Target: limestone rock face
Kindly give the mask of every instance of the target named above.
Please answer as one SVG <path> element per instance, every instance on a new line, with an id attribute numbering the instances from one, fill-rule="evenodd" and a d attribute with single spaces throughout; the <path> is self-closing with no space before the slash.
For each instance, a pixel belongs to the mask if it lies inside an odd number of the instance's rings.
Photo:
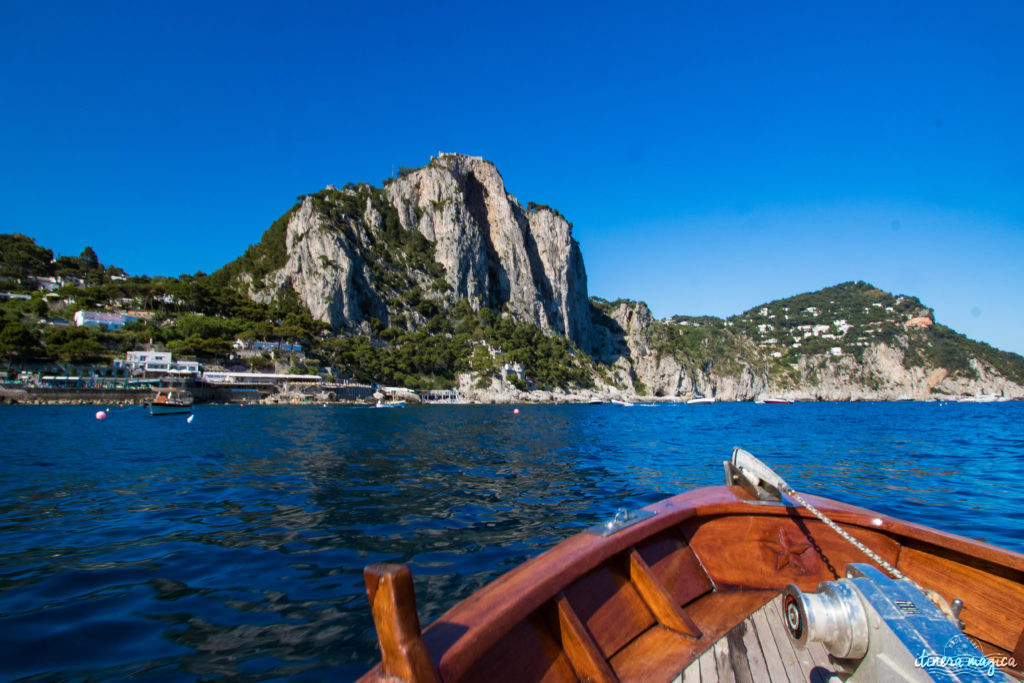
<path id="1" fill-rule="evenodd" d="M 502 178 L 492 163 L 475 157 L 447 154 L 433 160 L 431 164 L 396 180 L 388 186 L 388 197 L 397 209 L 404 228 L 417 230 L 436 245 L 436 260 L 445 267 L 448 281 L 460 298 L 482 297 L 486 305 L 497 308 L 503 306 L 519 320 L 532 322 L 553 333 L 563 335 L 584 346 L 590 343 L 590 310 L 585 269 L 577 241 L 573 239 L 568 221 L 550 209 L 527 211 L 506 190 Z"/>
<path id="2" fill-rule="evenodd" d="M 717 358 L 698 365 L 675 354 L 656 350 L 652 334 L 656 326 L 669 324 L 654 319 L 644 303 L 621 302 L 595 326 L 595 336 L 599 341 L 595 348 L 596 357 L 631 379 L 642 384 L 651 396 L 683 399 L 709 397 L 727 401 L 744 401 L 770 397 L 785 397 L 798 400 L 856 401 L 880 401 L 910 398 L 919 400 L 987 394 L 1011 398 L 1024 397 L 1024 388 L 1000 374 L 998 370 L 975 358 L 970 359 L 971 376 L 954 375 L 942 367 L 906 366 L 904 347 L 879 342 L 865 348 L 862 358 L 800 356 L 792 376 L 783 379 L 769 372 L 770 360 L 755 350 L 748 360 Z"/>
<path id="3" fill-rule="evenodd" d="M 379 197 L 384 204 L 369 201 L 358 207 L 361 216 L 343 211 L 359 193 L 353 188 L 305 198 L 286 224 L 286 264 L 265 278 L 262 287 L 250 286 L 250 295 L 265 301 L 282 289 L 293 289 L 315 318 L 331 324 L 336 330 L 356 328 L 372 317 L 387 322 L 399 310 L 379 268 L 374 268 L 375 248 L 383 243 L 382 233 L 388 228 L 385 213 L 395 211 L 401 230 L 418 232 L 433 245 L 433 260 L 443 268 L 443 277 L 448 287 L 447 298 L 431 288 L 436 279 L 414 272 L 408 286 L 419 286 L 443 305 L 459 298 L 503 310 L 519 320 L 534 323 L 552 333 L 566 336 L 586 349 L 592 344 L 591 320 L 586 274 L 580 250 L 567 220 L 551 209 L 525 210 L 507 190 L 494 164 L 475 157 L 446 153 L 425 166 L 390 182 Z"/>
<path id="4" fill-rule="evenodd" d="M 349 240 L 341 239 L 316 209 L 312 198 L 306 197 L 288 221 L 285 240 L 288 257 L 285 266 L 267 276 L 263 288 L 250 287 L 250 295 L 257 300 L 267 301 L 282 289 L 294 290 L 315 319 L 330 323 L 336 329 L 348 322 L 358 323 L 368 314 L 382 312 L 386 307 L 367 282 L 366 266 L 361 250 Z M 366 239 L 366 230 L 357 225 L 357 234 Z"/>
<path id="5" fill-rule="evenodd" d="M 753 400 L 766 390 L 767 377 L 746 363 L 739 364 L 737 373 L 722 372 L 712 365 L 707 367 L 696 366 L 670 353 L 659 352 L 653 348 L 651 330 L 656 323 L 646 304 L 626 302 L 618 305 L 610 314 L 602 329 L 604 333 L 598 354 L 604 362 L 611 362 L 629 372 L 632 378 L 641 383 L 652 396 L 685 399 L 705 397 L 731 401 Z"/>

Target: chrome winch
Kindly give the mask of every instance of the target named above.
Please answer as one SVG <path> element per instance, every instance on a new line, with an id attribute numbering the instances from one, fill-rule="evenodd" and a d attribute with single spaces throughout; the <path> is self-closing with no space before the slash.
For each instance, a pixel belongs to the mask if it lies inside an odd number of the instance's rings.
<path id="1" fill-rule="evenodd" d="M 784 591 L 782 602 L 784 623 L 793 640 L 802 647 L 811 642 L 820 642 L 832 656 L 832 660 L 850 676 L 845 681 L 993 681 L 1008 680 L 944 612 L 934 605 L 918 587 L 908 580 L 892 579 L 868 564 L 853 563 L 847 566 L 846 578 L 820 583 L 817 593 L 805 593 L 791 583 Z"/>

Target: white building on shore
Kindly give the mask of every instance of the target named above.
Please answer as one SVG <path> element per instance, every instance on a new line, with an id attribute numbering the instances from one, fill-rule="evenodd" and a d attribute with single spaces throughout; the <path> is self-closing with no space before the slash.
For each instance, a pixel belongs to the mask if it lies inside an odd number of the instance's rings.
<path id="1" fill-rule="evenodd" d="M 114 359 L 114 370 L 126 370 L 132 374 L 142 374 L 152 376 L 179 375 L 183 377 L 190 376 L 197 379 L 202 375 L 202 365 L 196 361 L 179 360 L 174 362 L 171 352 L 167 351 L 143 350 L 143 351 L 128 351 L 125 359 Z"/>

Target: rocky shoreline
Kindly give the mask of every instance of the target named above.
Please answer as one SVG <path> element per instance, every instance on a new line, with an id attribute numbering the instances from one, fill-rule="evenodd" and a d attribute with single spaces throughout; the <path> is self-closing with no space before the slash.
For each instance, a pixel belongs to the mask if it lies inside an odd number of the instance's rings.
<path id="1" fill-rule="evenodd" d="M 688 403 L 686 399 L 646 396 L 613 398 L 606 394 L 590 393 L 565 394 L 541 391 L 478 396 L 473 399 L 461 399 L 445 402 L 406 402 L 427 405 L 520 405 L 613 404 L 617 402 L 628 404 L 673 404 L 684 405 Z M 26 405 L 31 406 L 67 406 L 84 405 L 105 406 L 114 405 L 143 407 L 146 403 L 140 400 L 122 401 L 111 397 L 63 398 L 45 399 L 33 398 L 22 400 L 0 395 L 0 406 Z M 789 402 L 795 403 L 834 402 L 875 402 L 884 403 L 913 402 L 964 402 L 961 398 L 944 396 L 931 396 L 923 399 L 891 398 L 854 398 L 840 399 L 818 398 L 784 398 Z M 246 405 L 282 406 L 293 405 L 373 406 L 374 402 L 297 399 L 284 399 L 269 397 Z M 722 399 L 715 403 L 762 403 L 765 401 L 751 400 Z M 1000 397 L 993 402 L 1024 401 L 1024 397 Z M 229 403 L 212 402 L 206 405 L 240 405 Z"/>
<path id="2" fill-rule="evenodd" d="M 775 389 L 766 383 L 736 382 L 734 378 L 716 378 L 691 385 L 685 393 L 678 388 L 670 394 L 654 395 L 624 391 L 616 386 L 600 385 L 594 389 L 521 391 L 496 378 L 483 388 L 477 385 L 475 375 L 461 375 L 454 400 L 446 403 L 467 404 L 538 404 L 671 403 L 681 404 L 707 396 L 717 402 L 760 402 L 779 399 L 790 402 L 892 402 L 911 401 L 926 402 L 972 400 L 1005 401 L 1024 400 L 1024 390 L 1012 383 L 963 382 L 949 388 L 961 390 L 954 394 L 936 382 L 909 382 L 875 390 L 859 385 L 843 383 L 840 378 L 832 377 L 818 386 L 793 389 Z M 7 386 L 0 388 L 0 405 L 143 405 L 153 395 L 150 390 L 128 389 L 75 389 Z M 383 395 L 339 399 L 320 393 L 314 395 L 295 391 L 279 391 L 245 404 L 280 405 L 374 405 Z M 411 404 L 425 403 L 416 393 L 411 392 L 393 397 Z M 196 403 L 228 404 L 232 401 L 198 401 Z"/>

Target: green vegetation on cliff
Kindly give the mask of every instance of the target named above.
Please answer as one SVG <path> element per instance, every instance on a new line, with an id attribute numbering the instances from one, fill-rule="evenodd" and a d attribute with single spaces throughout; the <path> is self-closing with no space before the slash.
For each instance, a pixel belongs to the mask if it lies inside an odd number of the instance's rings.
<path id="1" fill-rule="evenodd" d="M 152 341 L 183 357 L 226 363 L 235 340 L 296 342 L 304 348 L 303 370 L 317 367 L 359 380 L 426 388 L 450 388 L 461 373 L 474 371 L 484 384 L 499 379 L 511 382 L 503 368 L 513 363 L 524 366 L 530 388 L 590 388 L 598 377 L 607 382 L 620 371 L 596 362 L 565 339 L 477 302 L 457 298 L 444 280 L 444 270 L 435 260 L 435 245 L 417 231 L 404 229 L 384 190 L 354 184 L 341 190 L 326 189 L 306 198 L 325 219 L 325 229 L 345 231 L 368 264 L 373 286 L 384 300 L 363 329 L 334 334 L 325 323 L 314 320 L 293 289 L 282 289 L 262 304 L 248 297 L 248 281 L 261 288 L 267 275 L 283 267 L 288 257 L 285 242 L 288 224 L 302 201 L 271 225 L 258 243 L 213 275 L 182 275 L 176 278 L 128 276 L 118 268 L 103 265 L 88 246 L 78 257 L 58 256 L 23 235 L 0 235 L 0 276 L 8 294 L 0 303 L 0 359 L 9 369 L 28 364 L 108 363 L 114 357 Z M 767 303 L 725 320 L 708 316 L 677 316 L 665 321 L 651 320 L 642 303 L 593 299 L 594 324 L 611 342 L 611 358 L 630 357 L 626 334 L 615 320 L 622 306 L 644 320 L 630 328 L 656 356 L 672 356 L 686 372 L 733 377 L 747 369 L 782 386 L 816 383 L 819 371 L 839 363 L 862 362 L 867 351 L 883 343 L 902 354 L 904 367 L 941 368 L 954 377 L 973 378 L 988 367 L 1011 381 L 1024 385 L 1024 358 L 972 340 L 934 321 L 932 311 L 914 297 L 893 295 L 862 282 L 851 282 Z M 117 331 L 70 327 L 67 321 L 80 309 L 129 312 L 143 319 Z M 251 359 L 252 368 L 271 369 L 275 365 L 268 356 Z M 644 379 L 633 375 L 627 381 L 645 391 Z M 864 375 L 860 380 L 869 385 L 876 379 Z"/>
<path id="2" fill-rule="evenodd" d="M 795 362 L 800 358 L 838 358 L 849 356 L 861 361 L 865 352 L 878 343 L 903 351 L 904 367 L 944 368 L 954 377 L 975 378 L 977 373 L 971 362 L 972 358 L 995 369 L 1006 378 L 1018 383 L 1024 382 L 1024 358 L 972 340 L 934 321 L 934 312 L 912 296 L 891 294 L 864 282 L 847 282 L 820 290 L 766 303 L 728 319 L 733 326 L 758 344 L 765 354 L 778 354 L 779 365 Z"/>
<path id="3" fill-rule="evenodd" d="M 174 278 L 126 277 L 96 283 L 66 284 L 48 301 L 40 291 L 0 302 L 0 357 L 10 368 L 28 363 L 57 364 L 109 363 L 116 356 L 151 343 L 164 346 L 179 357 L 226 362 L 235 339 L 302 343 L 307 359 L 358 380 L 405 385 L 414 388 L 447 388 L 453 385 L 459 373 L 474 369 L 485 377 L 499 378 L 503 363 L 522 363 L 536 388 L 591 387 L 595 370 L 592 361 L 564 338 L 545 334 L 540 329 L 465 300 L 441 299 L 429 285 L 437 276 L 431 243 L 416 232 L 396 229 L 397 216 L 381 210 L 385 204 L 378 192 L 364 186 L 362 198 L 353 204 L 351 192 L 324 191 L 351 211 L 357 204 L 380 212 L 385 228 L 374 247 L 381 278 L 395 277 L 391 286 L 408 314 L 420 315 L 426 322 L 413 331 L 403 326 L 401 313 L 388 328 L 373 318 L 370 334 L 329 335 L 329 325 L 313 320 L 292 289 L 280 291 L 270 304 L 253 301 L 232 285 L 243 272 L 260 278 L 283 265 L 285 228 L 293 210 L 281 217 L 244 255 L 210 277 L 201 273 Z M 52 273 L 52 252 L 38 248 L 30 238 L 0 239 L 0 256 L 26 278 Z M 80 309 L 132 312 L 144 318 L 115 331 L 67 326 L 67 321 Z M 252 366 L 272 370 L 266 359 L 253 358 Z M 23 289 L 30 292 L 37 284 L 25 282 Z M 480 351 L 485 349 L 486 363 L 479 362 Z"/>
<path id="4" fill-rule="evenodd" d="M 47 276 L 53 272 L 53 251 L 36 245 L 34 239 L 20 234 L 1 234 L 0 239 L 0 277 L 11 280 L 19 281 L 23 278 L 30 276 Z"/>
<path id="5" fill-rule="evenodd" d="M 654 320 L 651 329 L 651 347 L 661 354 L 670 354 L 687 365 L 709 373 L 713 368 L 717 374 L 739 374 L 744 363 L 756 368 L 764 363 L 763 357 L 749 337 L 732 329 L 727 321 L 706 316 L 690 318 L 683 316 L 674 316 L 669 323 Z"/>
<path id="6" fill-rule="evenodd" d="M 395 327 L 385 328 L 374 338 L 363 335 L 339 336 L 323 341 L 322 348 L 325 361 L 361 381 L 373 381 L 402 385 L 412 388 L 444 388 L 453 386 L 458 374 L 472 370 L 485 377 L 499 378 L 504 363 L 521 363 L 537 388 L 593 387 L 594 363 L 565 338 L 545 334 L 535 325 L 517 322 L 506 316 L 500 316 L 484 306 L 475 311 L 468 301 L 458 300 L 448 312 L 436 315 L 424 328 L 411 332 Z"/>
<path id="7" fill-rule="evenodd" d="M 990 366 L 1006 378 L 1020 385 L 1024 385 L 1024 357 L 997 349 L 985 343 L 973 340 L 941 324 L 935 324 L 932 328 L 925 330 L 912 330 L 907 332 L 905 364 L 909 367 L 939 367 L 947 369 L 953 374 L 973 378 L 977 376 L 977 372 L 970 362 L 970 358 L 976 358 L 981 362 Z"/>

